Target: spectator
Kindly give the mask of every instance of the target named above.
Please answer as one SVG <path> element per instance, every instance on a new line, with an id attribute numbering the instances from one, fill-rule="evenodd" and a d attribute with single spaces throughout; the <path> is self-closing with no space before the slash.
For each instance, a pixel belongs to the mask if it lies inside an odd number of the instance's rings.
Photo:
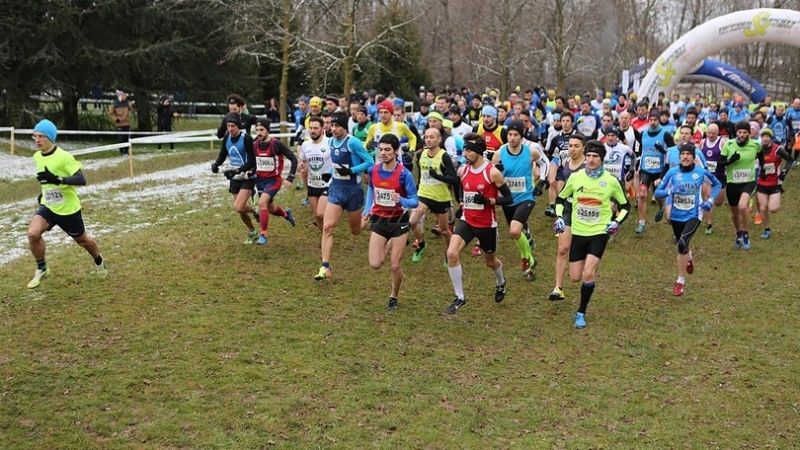
<path id="1" fill-rule="evenodd" d="M 132 106 L 128 100 L 126 93 L 119 89 L 116 93 L 116 98 L 113 104 L 109 106 L 108 114 L 114 124 L 119 143 L 127 142 L 129 138 L 130 126 L 130 115 L 132 108 Z M 121 155 L 128 155 L 128 147 L 121 147 L 119 150 Z"/>
<path id="2" fill-rule="evenodd" d="M 161 101 L 157 108 L 157 131 L 162 132 L 172 132 L 172 125 L 173 117 L 176 117 L 177 115 L 172 104 L 172 99 L 167 95 L 161 96 Z M 174 143 L 170 142 L 170 149 L 174 150 Z M 162 149 L 162 144 L 158 142 L 158 149 Z"/>
<path id="3" fill-rule="evenodd" d="M 281 120 L 280 115 L 278 101 L 276 98 L 272 97 L 266 102 L 265 107 L 265 113 L 266 117 L 270 120 L 270 123 L 276 124 L 280 124 Z"/>

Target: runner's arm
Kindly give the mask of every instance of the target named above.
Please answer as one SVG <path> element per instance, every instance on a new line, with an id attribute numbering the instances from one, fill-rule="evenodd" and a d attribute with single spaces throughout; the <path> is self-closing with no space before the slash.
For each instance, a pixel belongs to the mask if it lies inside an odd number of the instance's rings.
<path id="1" fill-rule="evenodd" d="M 415 182 L 413 176 L 409 170 L 404 169 L 400 176 L 400 181 L 403 185 L 406 192 L 406 197 L 400 197 L 399 202 L 398 202 L 403 208 L 410 209 L 416 208 L 419 204 Z"/>
<path id="2" fill-rule="evenodd" d="M 444 175 L 438 175 L 435 171 L 431 171 L 430 175 L 439 181 L 455 186 L 459 183 L 459 179 L 454 165 L 451 158 L 442 157 L 441 169 Z"/>
<path id="3" fill-rule="evenodd" d="M 85 176 L 82 170 L 79 170 L 71 176 L 61 178 L 61 184 L 64 185 L 85 186 L 87 184 Z"/>
<path id="4" fill-rule="evenodd" d="M 252 136 L 246 133 L 241 133 L 243 134 L 244 144 L 247 154 L 246 162 L 243 166 L 237 169 L 238 173 L 255 172 L 256 166 L 255 156 L 254 149 L 254 142 Z"/>
<path id="5" fill-rule="evenodd" d="M 492 167 L 490 172 L 490 176 L 491 180 L 497 187 L 501 196 L 495 198 L 495 205 L 510 205 L 513 201 L 512 193 L 508 187 L 502 174 L 496 167 Z"/>
<path id="6" fill-rule="evenodd" d="M 659 185 L 654 192 L 654 198 L 659 199 L 664 198 L 668 196 L 670 192 L 669 190 L 670 182 L 673 176 L 673 172 L 668 172 L 662 177 L 662 181 Z"/>
<path id="7" fill-rule="evenodd" d="M 567 198 L 571 196 L 574 190 L 574 182 L 573 184 L 574 177 L 570 177 L 567 181 L 564 187 L 558 195 L 556 199 L 556 214 L 558 218 L 563 216 L 564 207 Z"/>
<path id="8" fill-rule="evenodd" d="M 619 209 L 616 214 L 611 219 L 619 224 L 623 223 L 629 214 L 630 210 L 630 204 L 627 197 L 624 192 L 622 186 L 618 183 L 612 183 L 613 191 L 612 195 L 619 205 Z"/>
<path id="9" fill-rule="evenodd" d="M 532 158 L 534 163 L 539 167 L 540 172 L 539 177 L 540 181 L 546 181 L 549 173 L 550 162 L 543 152 L 541 152 L 537 149 L 535 152 L 538 156 L 538 158 Z"/>
<path id="10" fill-rule="evenodd" d="M 220 147 L 220 151 L 217 157 L 217 158 L 213 164 L 215 166 L 219 166 L 224 163 L 228 155 L 225 138 L 223 140 Z"/>
<path id="11" fill-rule="evenodd" d="M 784 159 L 786 163 L 782 169 L 782 176 L 785 177 L 794 165 L 793 163 L 794 161 L 791 155 L 787 151 L 782 148 L 779 148 L 777 153 L 780 158 Z"/>
<path id="12" fill-rule="evenodd" d="M 294 153 L 281 141 L 277 141 L 275 145 L 278 151 L 286 157 L 291 163 L 290 172 L 288 176 L 286 177 L 286 181 L 293 182 L 295 177 L 298 165 L 298 160 Z"/>
<path id="13" fill-rule="evenodd" d="M 407 135 L 409 142 L 409 149 L 416 149 L 417 143 L 417 135 L 415 135 L 407 125 L 403 123 L 404 124 L 400 124 L 405 128 L 404 133 L 406 137 Z"/>
<path id="14" fill-rule="evenodd" d="M 350 138 L 349 141 L 349 146 L 351 154 L 354 157 L 354 167 L 351 167 L 352 172 L 355 174 L 361 173 L 366 171 L 374 164 L 372 159 L 365 149 L 362 143 L 357 139 Z"/>
<path id="15" fill-rule="evenodd" d="M 720 181 L 710 172 L 707 169 L 704 174 L 706 178 L 712 185 L 712 190 L 709 196 L 708 200 L 713 201 L 716 199 L 721 190 L 722 186 Z"/>

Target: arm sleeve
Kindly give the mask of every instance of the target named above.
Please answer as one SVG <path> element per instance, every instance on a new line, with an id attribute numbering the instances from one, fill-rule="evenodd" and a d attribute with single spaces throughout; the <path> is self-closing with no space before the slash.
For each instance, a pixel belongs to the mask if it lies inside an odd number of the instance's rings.
<path id="1" fill-rule="evenodd" d="M 298 160 L 294 153 L 281 141 L 277 141 L 276 146 L 279 152 L 285 156 L 291 163 L 290 172 L 288 176 L 287 175 L 287 180 L 291 182 L 294 178 L 296 174 L 298 164 Z"/>
<path id="2" fill-rule="evenodd" d="M 705 174 L 706 179 L 708 179 L 712 186 L 712 190 L 708 199 L 713 202 L 717 197 L 721 190 L 722 185 L 720 181 L 706 169 Z"/>
<path id="3" fill-rule="evenodd" d="M 365 216 L 371 213 L 372 206 L 373 206 L 374 191 L 371 180 L 367 184 L 367 189 L 364 208 L 363 209 L 362 216 Z M 369 176 L 367 173 L 365 176 Z"/>
<path id="4" fill-rule="evenodd" d="M 217 132 L 216 134 L 218 138 L 223 138 L 227 132 L 227 126 L 226 128 L 225 118 L 223 118 L 222 121 L 221 125 L 218 127 Z"/>
<path id="5" fill-rule="evenodd" d="M 675 142 L 672 135 L 666 134 L 664 136 L 665 143 L 665 147 L 668 148 L 675 146 Z"/>
<path id="6" fill-rule="evenodd" d="M 538 167 L 540 171 L 539 178 L 541 180 L 546 180 L 549 174 L 549 170 L 550 162 L 544 153 L 537 150 L 539 154 L 539 158 L 535 162 Z"/>
<path id="7" fill-rule="evenodd" d="M 408 138 L 409 142 L 409 149 L 416 149 L 417 147 L 417 135 L 415 135 L 407 125 L 403 124 L 402 124 L 404 128 L 405 128 L 404 133 Z"/>
<path id="8" fill-rule="evenodd" d="M 406 197 L 400 197 L 399 203 L 403 208 L 410 209 L 416 208 L 419 204 L 416 187 L 413 176 L 409 170 L 405 169 L 401 174 L 400 180 L 404 187 L 406 192 Z"/>
<path id="9" fill-rule="evenodd" d="M 499 206 L 510 205 L 513 201 L 512 193 L 506 183 L 503 183 L 498 189 L 501 195 L 495 199 L 495 204 Z"/>
<path id="10" fill-rule="evenodd" d="M 778 148 L 778 156 L 782 158 L 786 163 L 782 169 L 781 169 L 785 176 L 791 170 L 794 161 L 791 155 L 786 151 L 782 148 Z"/>
<path id="11" fill-rule="evenodd" d="M 436 174 L 433 177 L 439 181 L 455 186 L 459 183 L 459 179 L 457 174 L 453 163 L 451 158 L 442 157 L 442 166 L 444 175 L 440 175 Z"/>
<path id="12" fill-rule="evenodd" d="M 372 160 L 360 140 L 353 138 L 349 139 L 349 146 L 351 154 L 354 158 L 354 163 L 359 162 L 355 166 L 350 169 L 356 174 L 361 173 L 369 169 L 373 164 Z"/>
<path id="13" fill-rule="evenodd" d="M 375 135 L 375 131 L 374 131 L 376 126 L 380 126 L 377 124 L 373 124 L 368 127 L 368 129 L 366 137 L 365 142 L 369 142 L 374 140 Z"/>
<path id="14" fill-rule="evenodd" d="M 556 207 L 556 215 L 560 217 L 563 215 L 564 205 L 566 199 L 570 197 L 574 190 L 574 177 L 570 177 L 562 190 L 558 195 L 556 199 L 557 204 Z"/>
<path id="15" fill-rule="evenodd" d="M 663 177 L 661 182 L 654 192 L 654 197 L 658 199 L 664 198 L 669 195 L 668 188 L 672 177 L 671 173 L 667 172 L 665 176 Z"/>
<path id="16" fill-rule="evenodd" d="M 238 169 L 239 173 L 243 173 L 255 170 L 256 166 L 253 138 L 248 134 L 243 132 L 244 145 L 247 153 L 247 159 L 244 165 Z"/>
<path id="17" fill-rule="evenodd" d="M 227 150 L 225 143 L 226 143 L 224 138 L 223 140 L 220 147 L 220 151 L 214 163 L 214 164 L 218 166 L 222 164 L 226 159 L 228 155 Z"/>
<path id="18" fill-rule="evenodd" d="M 81 186 L 86 186 L 86 179 L 83 171 L 80 169 L 71 176 L 62 178 L 62 184 L 68 185 Z"/>
<path id="19" fill-rule="evenodd" d="M 507 137 L 507 130 L 504 126 L 501 130 L 501 141 L 504 145 L 505 144 L 508 142 Z"/>

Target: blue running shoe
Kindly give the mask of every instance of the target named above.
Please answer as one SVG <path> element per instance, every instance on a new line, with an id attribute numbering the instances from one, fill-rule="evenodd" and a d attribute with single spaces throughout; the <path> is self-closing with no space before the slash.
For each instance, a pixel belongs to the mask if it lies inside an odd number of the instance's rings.
<path id="1" fill-rule="evenodd" d="M 740 249 L 742 246 L 743 241 L 741 233 L 738 233 L 737 231 L 737 235 L 736 240 L 734 245 L 734 249 Z"/>
<path id="2" fill-rule="evenodd" d="M 286 215 L 286 219 L 294 228 L 296 224 L 295 221 L 291 208 L 285 208 Z"/>
<path id="3" fill-rule="evenodd" d="M 640 222 L 637 227 L 635 231 L 635 234 L 643 234 L 645 231 L 645 224 Z"/>
<path id="4" fill-rule="evenodd" d="M 268 239 L 266 235 L 260 234 L 256 243 L 258 245 L 266 245 L 268 241 Z"/>
<path id="5" fill-rule="evenodd" d="M 663 208 L 658 210 L 654 217 L 654 221 L 657 223 L 658 223 L 663 219 L 664 215 L 664 210 Z"/>
<path id="6" fill-rule="evenodd" d="M 771 236 L 771 231 L 767 229 L 764 232 L 761 236 L 762 239 L 769 239 Z"/>
<path id="7" fill-rule="evenodd" d="M 750 250 L 751 246 L 750 238 L 749 237 L 749 233 L 744 233 L 742 239 L 742 248 L 745 250 Z"/>
<path id="8" fill-rule="evenodd" d="M 309 206 L 310 204 L 310 200 L 307 198 L 305 198 L 301 203 L 302 206 Z"/>
<path id="9" fill-rule="evenodd" d="M 585 314 L 583 313 L 577 312 L 574 317 L 574 327 L 577 329 L 582 329 L 586 327 Z"/>

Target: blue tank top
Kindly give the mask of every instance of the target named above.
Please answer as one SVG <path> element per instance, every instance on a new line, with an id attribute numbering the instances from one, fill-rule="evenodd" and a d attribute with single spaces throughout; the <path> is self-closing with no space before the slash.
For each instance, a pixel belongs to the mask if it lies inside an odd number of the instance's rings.
<path id="1" fill-rule="evenodd" d="M 536 201 L 533 195 L 532 172 L 530 148 L 524 144 L 521 145 L 521 150 L 519 155 L 513 155 L 509 153 L 508 145 L 504 144 L 500 149 L 500 159 L 504 168 L 503 174 L 507 185 L 511 191 L 513 200 L 512 206 L 525 201 Z"/>
<path id="2" fill-rule="evenodd" d="M 655 144 L 659 142 L 666 148 L 665 138 L 666 131 L 662 126 L 654 136 L 651 136 L 651 131 L 649 128 L 642 132 L 642 155 L 640 161 L 640 169 L 648 173 L 660 174 L 664 165 L 664 154 L 655 149 Z"/>
<path id="3" fill-rule="evenodd" d="M 786 137 L 788 125 L 787 122 L 787 117 L 785 114 L 780 120 L 775 116 L 772 117 L 770 122 L 768 126 L 773 132 L 773 142 L 780 144 L 786 141 Z"/>
<path id="4" fill-rule="evenodd" d="M 349 147 L 351 136 L 347 135 L 341 142 L 334 138 L 330 139 L 331 160 L 335 168 L 341 167 L 353 168 L 351 152 Z M 349 185 L 354 186 L 360 184 L 360 175 L 354 174 L 345 176 L 339 175 L 337 171 L 334 169 L 333 173 L 332 184 L 343 185 Z"/>
<path id="5" fill-rule="evenodd" d="M 244 137 L 242 133 L 240 133 L 236 142 L 234 144 L 230 135 L 226 136 L 226 141 L 225 143 L 229 158 L 230 165 L 237 168 L 244 166 L 247 162 L 247 153 L 244 144 Z"/>
<path id="6" fill-rule="evenodd" d="M 699 218 L 699 206 L 702 201 L 701 192 L 701 188 L 708 172 L 704 169 L 696 166 L 689 172 L 684 172 L 678 167 L 670 168 L 671 177 L 667 176 L 665 182 L 669 182 L 672 188 L 672 203 L 670 215 L 670 219 L 677 222 L 685 222 L 691 219 Z M 676 193 L 677 190 L 680 194 Z"/>

